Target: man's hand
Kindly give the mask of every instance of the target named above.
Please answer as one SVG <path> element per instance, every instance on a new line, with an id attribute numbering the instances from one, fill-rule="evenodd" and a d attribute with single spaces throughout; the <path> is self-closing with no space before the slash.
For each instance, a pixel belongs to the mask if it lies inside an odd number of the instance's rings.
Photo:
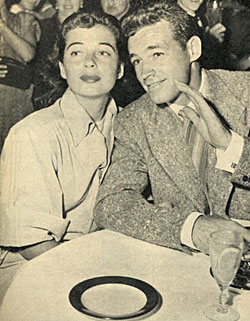
<path id="1" fill-rule="evenodd" d="M 225 26 L 220 23 L 215 24 L 213 27 L 207 29 L 208 32 L 215 38 L 216 38 L 219 43 L 223 43 L 225 35 L 226 30 Z"/>
<path id="2" fill-rule="evenodd" d="M 0 58 L 0 78 L 4 78 L 8 72 L 7 67 L 6 65 L 2 65 L 1 62 L 2 58 Z"/>
<path id="3" fill-rule="evenodd" d="M 186 106 L 179 113 L 180 115 L 188 117 L 191 120 L 202 137 L 213 146 L 217 148 L 221 149 L 225 151 L 229 145 L 231 140 L 231 133 L 228 128 L 226 128 L 218 117 L 215 112 L 208 104 L 204 98 L 200 93 L 193 89 L 189 86 L 182 83 L 176 80 L 175 82 L 176 86 L 180 91 L 185 93 L 195 105 L 196 111 L 190 107 Z"/>
<path id="4" fill-rule="evenodd" d="M 250 231 L 245 228 L 239 224 L 229 219 L 223 218 L 224 217 L 214 215 L 210 216 L 205 215 L 199 217 L 196 221 L 193 228 L 192 237 L 194 245 L 202 252 L 209 255 L 209 246 L 210 234 L 215 231 L 220 230 L 230 230 L 238 232 L 243 236 L 244 240 L 250 243 Z"/>

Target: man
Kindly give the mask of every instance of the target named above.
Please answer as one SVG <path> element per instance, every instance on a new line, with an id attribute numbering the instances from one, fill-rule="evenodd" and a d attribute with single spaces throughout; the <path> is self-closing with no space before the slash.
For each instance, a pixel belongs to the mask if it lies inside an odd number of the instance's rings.
<path id="1" fill-rule="evenodd" d="M 231 229 L 239 231 L 246 240 L 250 241 L 250 232 L 229 218 L 249 219 L 250 180 L 249 176 L 249 117 L 247 112 L 249 104 L 249 73 L 232 73 L 228 71 L 211 71 L 201 70 L 196 62 L 201 53 L 201 43 L 199 38 L 193 34 L 188 15 L 175 4 L 162 0 L 146 5 L 124 21 L 123 28 L 128 37 L 128 47 L 132 64 L 134 65 L 137 77 L 147 93 L 122 111 L 116 120 L 115 131 L 115 146 L 111 165 L 97 198 L 95 218 L 99 226 L 120 232 L 149 242 L 190 252 L 190 247 L 195 247 L 205 253 L 209 252 L 208 246 L 210 233 L 218 229 Z M 146 199 L 145 191 L 150 184 L 154 204 Z M 202 97 L 197 90 L 205 96 L 210 105 Z M 191 85 L 196 91 L 185 85 Z M 193 120 L 193 126 L 187 117 Z M 228 168 L 225 159 L 229 164 Z"/>
<path id="2" fill-rule="evenodd" d="M 130 0 L 101 0 L 101 5 L 105 13 L 109 14 L 114 16 L 119 20 L 127 13 L 130 8 Z"/>

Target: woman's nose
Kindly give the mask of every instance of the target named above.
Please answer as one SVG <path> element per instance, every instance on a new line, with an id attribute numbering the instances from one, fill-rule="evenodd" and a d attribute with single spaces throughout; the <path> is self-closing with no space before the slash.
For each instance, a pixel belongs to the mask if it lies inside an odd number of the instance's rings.
<path id="1" fill-rule="evenodd" d="M 96 66 L 95 60 L 94 59 L 93 54 L 89 54 L 85 56 L 85 59 L 84 64 L 86 68 L 95 68 Z"/>

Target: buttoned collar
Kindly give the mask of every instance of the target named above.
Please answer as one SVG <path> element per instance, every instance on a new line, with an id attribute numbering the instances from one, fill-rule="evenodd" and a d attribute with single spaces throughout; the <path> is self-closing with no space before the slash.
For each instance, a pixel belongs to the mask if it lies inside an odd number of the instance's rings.
<path id="1" fill-rule="evenodd" d="M 101 132 L 102 130 L 95 122 L 84 108 L 77 100 L 70 88 L 68 88 L 60 100 L 59 105 L 63 115 L 68 125 L 70 131 L 72 135 L 75 145 L 78 145 L 82 140 L 85 137 L 92 132 L 95 127 L 98 127 Z M 117 114 L 118 109 L 113 99 L 111 99 L 109 103 L 105 114 L 103 118 L 103 122 L 104 124 L 108 114 L 112 116 L 111 117 Z"/>

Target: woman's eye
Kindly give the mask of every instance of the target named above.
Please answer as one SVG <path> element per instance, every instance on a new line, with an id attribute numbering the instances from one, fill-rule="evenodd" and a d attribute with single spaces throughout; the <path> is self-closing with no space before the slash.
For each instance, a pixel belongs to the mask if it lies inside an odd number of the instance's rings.
<path id="1" fill-rule="evenodd" d="M 97 53 L 101 56 L 111 56 L 111 55 L 108 51 L 102 50 Z"/>
<path id="2" fill-rule="evenodd" d="M 81 52 L 79 51 L 73 51 L 69 54 L 72 56 L 77 56 L 81 54 Z"/>

